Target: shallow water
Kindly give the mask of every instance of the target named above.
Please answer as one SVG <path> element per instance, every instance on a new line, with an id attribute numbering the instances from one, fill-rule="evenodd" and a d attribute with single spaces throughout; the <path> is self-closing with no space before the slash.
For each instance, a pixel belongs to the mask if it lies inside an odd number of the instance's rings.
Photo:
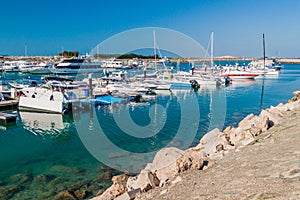
<path id="1" fill-rule="evenodd" d="M 269 77 L 252 81 L 237 81 L 228 87 L 214 88 L 201 88 L 196 92 L 189 89 L 174 90 L 170 93 L 166 92 L 157 95 L 156 99 L 147 103 L 114 105 L 110 106 L 91 106 L 72 115 L 63 116 L 54 114 L 49 114 L 18 112 L 17 124 L 5 129 L 0 129 L 0 197 L 8 199 L 52 199 L 57 193 L 68 189 L 72 191 L 87 191 L 85 197 L 95 195 L 100 189 L 104 189 L 109 186 L 111 176 L 115 174 L 120 170 L 135 172 L 144 167 L 145 163 L 150 162 L 156 151 L 163 147 L 174 146 L 184 149 L 197 143 L 204 133 L 215 127 L 222 129 L 229 125 L 236 125 L 239 121 L 250 113 L 259 114 L 260 110 L 279 103 L 284 103 L 293 96 L 292 92 L 298 89 L 299 83 L 300 65 L 285 65 L 278 77 Z M 25 76 L 13 76 L 16 80 Z M 104 164 L 113 167 L 117 170 L 105 167 Z M 8 186 L 12 192 L 7 195 Z"/>

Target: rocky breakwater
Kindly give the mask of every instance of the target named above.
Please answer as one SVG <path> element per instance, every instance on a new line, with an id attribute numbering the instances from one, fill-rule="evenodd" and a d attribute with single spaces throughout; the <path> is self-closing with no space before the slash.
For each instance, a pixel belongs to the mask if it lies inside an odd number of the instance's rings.
<path id="1" fill-rule="evenodd" d="M 230 126 L 222 131 L 215 129 L 205 134 L 197 146 L 188 149 L 184 151 L 176 148 L 166 148 L 159 151 L 154 158 L 153 162 L 148 164 L 137 176 L 132 177 L 126 174 L 113 177 L 113 185 L 100 195 L 93 198 L 93 200 L 112 199 L 117 199 L 121 200 L 139 198 L 143 199 L 147 198 L 151 199 L 153 197 L 150 190 L 154 188 L 161 188 L 159 191 L 160 195 L 165 195 L 170 187 L 174 186 L 182 181 L 182 176 L 185 172 L 189 172 L 193 170 L 205 170 L 213 166 L 215 162 L 222 159 L 228 153 L 233 152 L 238 152 L 243 147 L 254 144 L 261 139 L 259 136 L 273 126 L 282 123 L 288 113 L 296 109 L 300 109 L 300 91 L 294 91 L 295 96 L 285 104 L 280 103 L 279 105 L 262 110 L 258 116 L 256 115 L 250 114 L 239 123 L 237 127 Z M 188 197 L 189 193 L 184 195 Z M 231 193 L 227 195 L 235 195 Z"/>

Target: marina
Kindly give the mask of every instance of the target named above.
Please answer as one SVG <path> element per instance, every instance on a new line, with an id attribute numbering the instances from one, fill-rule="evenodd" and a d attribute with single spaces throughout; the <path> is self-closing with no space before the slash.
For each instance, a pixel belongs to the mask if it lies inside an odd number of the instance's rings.
<path id="1" fill-rule="evenodd" d="M 122 79 L 114 81 L 110 80 L 107 88 L 106 80 L 101 81 L 101 77 L 105 77 L 104 73 L 94 74 L 89 78 L 87 74 L 70 81 L 70 77 L 54 79 L 50 77 L 45 83 L 52 81 L 46 88 L 26 87 L 22 89 L 30 99 L 35 92 L 37 101 L 39 92 L 44 95 L 49 105 L 51 93 L 50 87 L 56 87 L 59 91 L 53 90 L 53 94 L 61 94 L 62 88 L 72 102 L 74 110 L 70 113 L 59 112 L 55 113 L 17 110 L 16 124 L 0 131 L 2 163 L 0 167 L 5 170 L 0 173 L 1 179 L 8 185 L 17 184 L 22 185 L 26 188 L 15 193 L 12 199 L 16 199 L 30 193 L 30 197 L 38 198 L 47 194 L 40 188 L 48 188 L 50 192 L 49 200 L 56 195 L 60 188 L 68 188 L 77 183 L 83 184 L 89 182 L 85 186 L 90 193 L 90 198 L 102 188 L 107 188 L 110 184 L 110 179 L 113 174 L 118 174 L 118 171 L 112 169 L 97 160 L 87 151 L 80 138 L 85 134 L 98 133 L 101 129 L 96 125 L 100 123 L 102 129 L 116 145 L 131 151 L 151 151 L 153 147 L 162 146 L 168 143 L 173 146 L 184 144 L 185 135 L 172 141 L 173 135 L 170 133 L 177 133 L 180 116 L 175 113 L 186 112 L 192 115 L 192 110 L 182 111 L 181 107 L 195 104 L 195 96 L 196 94 L 201 117 L 197 123 L 191 119 L 184 128 L 188 130 L 199 128 L 192 144 L 197 143 L 205 132 L 218 124 L 212 120 L 215 116 L 211 106 L 218 104 L 226 109 L 224 116 L 225 124 L 221 126 L 236 125 L 243 118 L 250 113 L 257 113 L 263 108 L 280 103 L 291 97 L 291 92 L 297 89 L 299 81 L 299 65 L 284 65 L 278 76 L 239 80 L 234 80 L 228 85 L 202 85 L 196 90 L 192 88 L 191 83 L 184 85 L 182 81 L 172 82 L 168 79 L 162 80 L 149 79 L 131 83 L 134 87 Z M 135 134 L 143 134 L 150 133 L 159 128 L 165 126 L 160 134 L 147 140 L 135 139 L 124 134 L 132 129 L 132 124 L 128 121 L 123 130 L 118 129 L 118 116 L 122 116 L 124 112 L 128 112 L 136 125 L 147 128 Z M 6 80 L 14 77 L 15 81 L 23 80 L 29 76 L 20 72 L 6 74 Z M 111 151 L 109 155 L 111 161 L 116 161 L 127 154 Z M 39 87 L 47 76 L 35 75 L 34 79 Z M 30 181 L 22 183 L 18 180 L 37 180 L 41 177 L 47 177 L 44 183 L 37 185 L 36 181 Z M 171 87 L 165 90 L 158 90 L 154 83 L 159 85 L 168 83 Z M 155 114 L 162 108 L 166 109 L 166 119 L 162 120 L 164 115 Z M 136 100 L 129 94 L 139 94 L 146 99 Z M 156 95 L 150 96 L 144 94 L 149 89 L 155 91 Z M 188 68 L 188 63 L 183 63 L 180 68 Z M 132 72 L 128 69 L 127 73 L 129 80 Z M 148 88 L 137 92 L 134 88 Z M 65 180 L 58 183 L 56 187 L 52 186 L 59 180 Z M 88 87 L 89 83 L 93 86 L 93 91 Z M 45 159 L 44 154 L 50 155 Z M 46 98 L 47 90 L 50 94 Z M 127 119 L 124 115 L 121 119 Z M 221 112 L 220 108 L 214 107 Z M 106 153 L 105 148 L 101 150 Z M 237 62 L 233 61 L 233 66 Z M 143 70 L 139 73 L 143 75 Z M 71 90 L 74 94 L 72 98 Z"/>
<path id="2" fill-rule="evenodd" d="M 107 200 L 200 199 L 300 199 L 299 132 L 300 101 L 299 3 L 293 0 L 279 1 L 198 1 L 95 1 L 34 1 L 1 1 L 2 22 L 0 37 L 0 200 Z"/>
<path id="3" fill-rule="evenodd" d="M 62 62 L 53 65 L 52 75 L 35 74 L 35 80 L 29 80 L 25 84 L 23 79 L 6 82 L 6 71 L 4 68 L 2 84 L 8 89 L 3 89 L 1 94 L 7 91 L 10 99 L 1 104 L 1 108 L 17 106 L 19 110 L 31 110 L 43 112 L 63 113 L 72 111 L 72 104 L 81 104 L 88 101 L 95 103 L 99 102 L 99 96 L 104 96 L 111 95 L 116 98 L 125 98 L 128 102 L 133 101 L 139 102 L 153 99 L 159 90 L 169 90 L 184 87 L 197 89 L 201 87 L 211 86 L 214 87 L 222 87 L 232 83 L 232 79 L 253 79 L 257 77 L 263 77 L 267 75 L 267 66 L 263 67 L 265 71 L 259 74 L 258 65 L 251 62 L 246 66 L 235 63 L 235 65 L 213 65 L 213 59 L 210 61 L 212 66 L 208 67 L 205 63 L 198 63 L 200 67 L 195 68 L 195 63 L 184 64 L 176 63 L 176 69 L 174 69 L 175 62 L 168 67 L 163 63 L 158 68 L 158 63 L 155 62 L 152 69 L 130 69 L 120 70 L 120 66 L 116 67 L 102 65 L 98 62 L 93 62 L 89 59 L 87 63 L 84 59 L 63 59 Z M 15 77 L 16 73 L 25 76 L 29 71 L 22 70 L 17 72 L 9 73 L 10 77 Z M 21 62 L 22 64 L 27 63 L 25 69 L 35 68 L 27 62 Z M 279 76 L 280 68 L 276 68 L 275 76 Z M 60 75 L 73 75 L 68 78 Z M 44 65 L 44 69 L 48 69 L 48 65 Z M 105 66 L 104 70 L 101 66 Z"/>

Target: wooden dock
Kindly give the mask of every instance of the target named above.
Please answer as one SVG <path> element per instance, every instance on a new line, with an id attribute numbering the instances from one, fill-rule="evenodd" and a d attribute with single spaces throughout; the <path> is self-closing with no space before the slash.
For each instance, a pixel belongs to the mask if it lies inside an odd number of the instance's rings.
<path id="1" fill-rule="evenodd" d="M 0 110 L 12 110 L 17 108 L 19 101 L 18 99 L 16 99 L 12 100 L 0 101 Z"/>
<path id="2" fill-rule="evenodd" d="M 7 126 L 8 124 L 12 124 L 16 123 L 17 114 L 4 112 L 0 112 L 0 125 Z"/>

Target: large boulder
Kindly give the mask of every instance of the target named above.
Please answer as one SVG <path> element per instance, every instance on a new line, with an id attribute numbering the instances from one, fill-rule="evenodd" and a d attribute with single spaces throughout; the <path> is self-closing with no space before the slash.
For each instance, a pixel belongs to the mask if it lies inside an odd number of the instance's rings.
<path id="1" fill-rule="evenodd" d="M 112 184 L 110 187 L 99 196 L 93 198 L 90 200 L 112 200 L 126 192 L 126 187 L 122 184 Z"/>
<path id="2" fill-rule="evenodd" d="M 270 121 L 269 126 L 271 127 L 276 124 L 277 124 L 281 121 L 282 117 L 274 113 L 269 112 L 266 110 L 262 110 L 259 116 L 262 120 L 264 117 L 269 118 L 269 123 Z"/>
<path id="3" fill-rule="evenodd" d="M 238 127 L 247 126 L 253 124 L 254 122 L 255 115 L 251 113 L 252 114 L 250 114 L 243 119 L 243 120 L 239 122 Z"/>
<path id="4" fill-rule="evenodd" d="M 63 191 L 59 193 L 53 197 L 53 200 L 77 200 L 77 199 L 70 191 L 66 190 L 67 191 Z"/>
<path id="5" fill-rule="evenodd" d="M 266 131 L 269 127 L 270 122 L 269 121 L 269 117 L 267 116 L 257 116 L 253 114 L 249 114 L 248 116 L 244 118 L 240 123 L 239 121 L 238 127 L 245 127 L 250 126 L 259 128 L 262 131 Z M 279 109 L 278 112 L 279 113 L 280 113 Z M 275 112 L 275 109 L 274 110 Z"/>
<path id="6" fill-rule="evenodd" d="M 204 155 L 202 152 L 196 151 L 192 149 L 189 149 L 185 151 L 184 155 L 177 159 L 176 164 L 176 169 L 177 173 L 179 173 L 190 170 L 199 170 L 203 168 L 204 164 Z"/>
<path id="7" fill-rule="evenodd" d="M 159 185 L 160 181 L 159 180 L 156 176 L 155 174 L 148 170 L 142 170 L 138 176 L 136 177 L 130 177 L 127 182 L 127 184 L 126 186 L 128 191 L 139 189 L 142 191 L 147 191 L 150 189 L 154 188 Z"/>
<path id="8" fill-rule="evenodd" d="M 170 179 L 170 177 L 174 177 L 177 173 L 176 168 L 176 163 L 177 159 L 184 155 L 184 151 L 181 150 L 177 148 L 171 147 L 170 148 L 166 148 L 162 149 L 156 153 L 152 163 L 149 165 L 147 165 L 146 169 L 150 170 L 153 174 L 156 174 L 156 176 L 162 183 Z"/>
<path id="9" fill-rule="evenodd" d="M 196 149 L 201 149 L 202 152 L 208 156 L 212 155 L 215 153 L 217 153 L 220 148 L 216 148 L 221 145 L 223 146 L 223 150 L 227 145 L 229 145 L 228 141 L 226 137 L 226 134 L 224 134 L 217 128 L 214 129 L 204 135 L 197 146 L 196 145 Z"/>
<path id="10" fill-rule="evenodd" d="M 130 176 L 126 173 L 122 173 L 124 174 L 117 175 L 112 177 L 112 180 L 113 184 L 126 184 L 127 181 L 129 177 Z"/>
<path id="11" fill-rule="evenodd" d="M 287 111 L 285 105 L 286 104 L 280 103 L 276 106 L 277 109 L 284 113 L 285 112 Z"/>
<path id="12" fill-rule="evenodd" d="M 251 144 L 248 142 L 241 142 L 244 141 L 253 141 L 254 137 L 255 136 L 259 134 L 260 134 L 261 131 L 262 130 L 252 125 L 248 125 L 246 126 L 242 126 L 237 128 L 230 132 L 230 143 L 236 147 L 241 146 L 245 146 L 245 144 Z"/>
<path id="13" fill-rule="evenodd" d="M 268 112 L 275 114 L 281 117 L 285 116 L 284 115 L 282 111 L 276 107 L 272 106 L 268 109 Z"/>
<path id="14" fill-rule="evenodd" d="M 300 99 L 296 100 L 298 101 L 293 101 L 286 104 L 285 105 L 286 109 L 289 111 L 293 110 L 300 107 Z"/>
<path id="15" fill-rule="evenodd" d="M 138 195 L 137 194 L 141 193 L 141 190 L 140 189 L 137 189 L 133 190 L 126 192 L 125 193 L 121 195 L 114 199 L 117 200 L 129 200 L 136 199 L 134 198 Z"/>
<path id="16" fill-rule="evenodd" d="M 231 138 L 230 138 L 232 134 L 236 128 L 232 126 L 228 126 L 223 132 L 223 134 L 228 142 L 229 144 L 227 147 L 227 148 L 231 146 L 231 147 L 234 146 L 230 141 L 231 141 Z"/>
<path id="17" fill-rule="evenodd" d="M 113 177 L 112 180 L 113 184 L 99 196 L 97 196 L 91 199 L 92 200 L 112 200 L 119 196 L 123 194 L 127 191 L 126 186 L 127 181 L 129 177 L 129 175 L 125 173 L 125 174 L 118 175 Z"/>
<path id="18" fill-rule="evenodd" d="M 300 99 L 300 90 L 295 91 L 293 92 L 294 96 L 294 97 L 289 101 L 294 102 Z"/>

